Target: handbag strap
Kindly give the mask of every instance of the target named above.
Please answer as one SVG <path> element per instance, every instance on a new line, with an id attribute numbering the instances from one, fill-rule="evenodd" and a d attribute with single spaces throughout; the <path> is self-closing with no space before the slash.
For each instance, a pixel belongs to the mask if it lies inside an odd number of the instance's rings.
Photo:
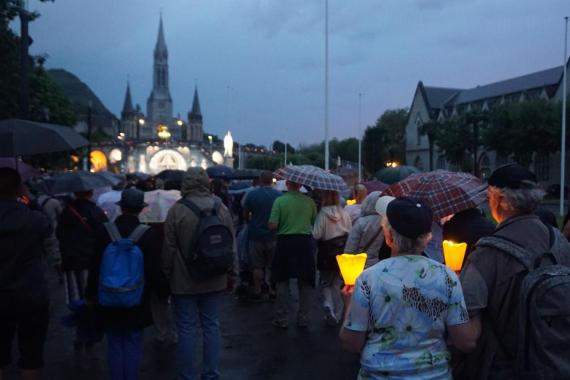
<path id="1" fill-rule="evenodd" d="M 362 252 L 367 253 L 368 250 L 374 242 L 379 236 L 382 231 L 382 230 L 380 227 L 374 235 L 362 249 Z"/>
<path id="2" fill-rule="evenodd" d="M 85 217 L 84 217 L 79 213 L 77 209 L 70 204 L 68 207 L 69 210 L 72 214 L 74 216 L 78 219 L 80 223 L 84 226 L 88 233 L 92 233 L 93 231 L 91 225 L 87 222 Z"/>

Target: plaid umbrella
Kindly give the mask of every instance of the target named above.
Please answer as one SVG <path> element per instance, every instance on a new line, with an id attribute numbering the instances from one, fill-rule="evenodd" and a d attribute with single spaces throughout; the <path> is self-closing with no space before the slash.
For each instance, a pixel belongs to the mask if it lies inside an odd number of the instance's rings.
<path id="1" fill-rule="evenodd" d="M 435 171 L 426 173 L 416 173 L 409 176 L 405 179 L 392 185 L 384 191 L 384 195 L 400 196 L 404 196 L 423 200 L 428 203 L 434 214 L 434 219 L 439 219 L 479 205 L 486 200 L 486 190 L 487 186 L 476 177 L 468 173 L 452 172 L 441 170 Z"/>
<path id="2" fill-rule="evenodd" d="M 420 170 L 413 166 L 400 165 L 396 167 L 390 167 L 384 168 L 378 171 L 374 176 L 378 180 L 389 185 L 390 185 L 405 179 L 410 175 L 418 172 L 419 174 Z"/>
<path id="3" fill-rule="evenodd" d="M 304 185 L 314 189 L 338 191 L 343 191 L 347 189 L 347 186 L 344 180 L 340 177 L 315 166 L 309 165 L 290 165 L 277 170 L 274 174 L 278 179 L 283 179 Z"/>
<path id="4" fill-rule="evenodd" d="M 362 183 L 367 189 L 369 193 L 375 191 L 379 191 L 381 192 L 387 189 L 389 185 L 377 180 L 372 180 L 370 181 L 364 182 Z"/>

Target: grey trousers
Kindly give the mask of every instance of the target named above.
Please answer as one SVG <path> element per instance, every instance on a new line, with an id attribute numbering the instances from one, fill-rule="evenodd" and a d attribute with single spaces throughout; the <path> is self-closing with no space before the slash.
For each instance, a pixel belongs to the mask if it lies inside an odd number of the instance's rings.
<path id="1" fill-rule="evenodd" d="M 290 280 L 287 281 L 278 282 L 276 286 L 276 309 L 275 311 L 277 319 L 287 319 L 288 317 L 290 286 Z M 297 285 L 299 296 L 298 318 L 306 318 L 307 316 L 311 300 L 311 292 L 312 286 L 306 282 L 301 280 L 297 280 Z"/>
<path id="2" fill-rule="evenodd" d="M 167 298 L 159 297 L 156 292 L 152 292 L 150 300 L 150 303 L 153 320 L 158 333 L 156 338 L 160 341 L 177 341 L 177 333 L 174 321 L 173 313 L 173 309 Z"/>

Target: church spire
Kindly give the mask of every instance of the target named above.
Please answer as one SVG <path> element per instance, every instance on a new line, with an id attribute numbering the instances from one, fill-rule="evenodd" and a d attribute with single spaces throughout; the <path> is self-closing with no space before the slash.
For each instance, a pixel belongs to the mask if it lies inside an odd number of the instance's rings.
<path id="1" fill-rule="evenodd" d="M 190 117 L 197 118 L 199 117 L 201 119 L 202 116 L 200 106 L 197 86 L 196 84 L 195 88 L 192 107 L 190 114 Z"/>
<path id="2" fill-rule="evenodd" d="M 159 28 L 157 40 L 155 47 L 155 55 L 159 54 L 163 52 L 167 55 L 167 48 L 164 35 L 163 26 L 162 14 L 161 12 L 159 24 Z"/>
<path id="3" fill-rule="evenodd" d="M 127 82 L 127 86 L 124 101 L 122 112 L 122 115 L 127 115 L 133 113 L 133 108 L 130 89 L 130 84 L 131 83 Z"/>

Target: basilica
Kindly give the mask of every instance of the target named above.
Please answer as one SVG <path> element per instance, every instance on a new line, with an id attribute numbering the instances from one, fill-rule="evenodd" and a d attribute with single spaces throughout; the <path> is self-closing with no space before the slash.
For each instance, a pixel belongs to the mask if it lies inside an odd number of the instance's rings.
<path id="1" fill-rule="evenodd" d="M 211 157 L 221 157 L 220 152 L 214 152 L 211 140 L 209 145 L 204 144 L 203 120 L 200 106 L 197 85 L 194 89 L 192 105 L 185 120 L 179 115 L 174 118 L 172 98 L 169 87 L 169 76 L 168 53 L 162 19 L 162 15 L 159 22 L 158 35 L 153 54 L 153 77 L 152 88 L 146 104 L 146 115 L 139 105 L 133 106 L 129 82 L 127 86 L 120 121 L 120 131 L 118 141 L 103 144 L 92 151 L 91 158 L 95 170 L 105 170 L 113 167 L 115 171 L 149 173 L 154 174 L 167 169 L 185 170 L 192 166 L 201 166 L 205 168 L 213 164 Z"/>

